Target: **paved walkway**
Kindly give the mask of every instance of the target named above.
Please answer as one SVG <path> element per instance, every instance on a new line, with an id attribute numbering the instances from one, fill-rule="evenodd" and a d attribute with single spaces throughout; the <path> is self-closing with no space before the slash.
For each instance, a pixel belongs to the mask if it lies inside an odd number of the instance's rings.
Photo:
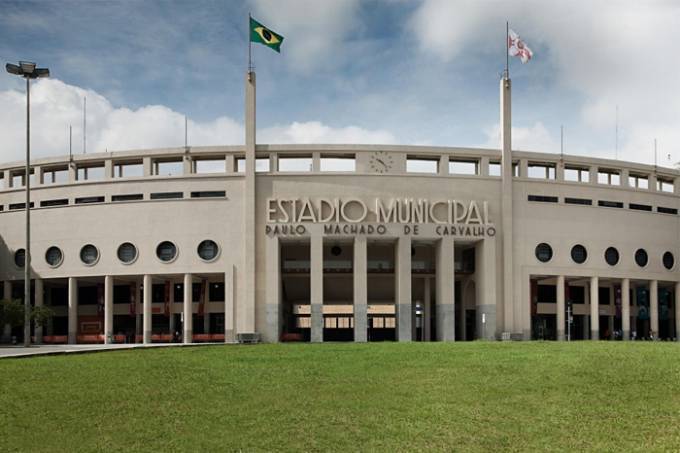
<path id="1" fill-rule="evenodd" d="M 72 354 L 96 352 L 140 348 L 177 347 L 192 347 L 210 345 L 225 344 L 223 343 L 194 343 L 185 345 L 181 343 L 155 343 L 151 344 L 116 344 L 106 345 L 102 344 L 80 345 L 33 345 L 27 348 L 20 346 L 0 345 L 0 359 L 7 358 L 13 358 L 45 355 Z"/>

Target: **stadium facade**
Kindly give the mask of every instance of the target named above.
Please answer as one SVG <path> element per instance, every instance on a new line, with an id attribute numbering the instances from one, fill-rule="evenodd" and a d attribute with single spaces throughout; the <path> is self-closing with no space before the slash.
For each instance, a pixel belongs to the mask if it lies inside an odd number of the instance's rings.
<path id="1" fill-rule="evenodd" d="M 33 304 L 52 306 L 55 316 L 44 326 L 34 326 L 35 341 L 51 343 L 205 341 L 444 341 L 486 339 L 677 339 L 680 328 L 680 216 L 680 173 L 675 170 L 619 161 L 564 155 L 510 151 L 510 79 L 501 79 L 501 150 L 412 146 L 342 145 L 255 145 L 255 74 L 246 79 L 246 146 L 159 149 L 40 159 L 32 162 L 32 244 Z M 22 162 L 0 165 L 4 186 L 0 194 L 0 253 L 4 298 L 23 297 L 25 171 Z"/>

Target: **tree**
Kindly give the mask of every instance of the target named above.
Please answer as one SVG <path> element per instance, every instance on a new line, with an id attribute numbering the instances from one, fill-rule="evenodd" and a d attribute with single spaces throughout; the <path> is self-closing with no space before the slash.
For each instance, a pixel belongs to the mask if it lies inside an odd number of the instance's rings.
<path id="1" fill-rule="evenodd" d="M 14 328 L 23 326 L 24 322 L 24 306 L 22 301 L 17 299 L 5 299 L 0 301 L 0 325 L 8 325 Z"/>

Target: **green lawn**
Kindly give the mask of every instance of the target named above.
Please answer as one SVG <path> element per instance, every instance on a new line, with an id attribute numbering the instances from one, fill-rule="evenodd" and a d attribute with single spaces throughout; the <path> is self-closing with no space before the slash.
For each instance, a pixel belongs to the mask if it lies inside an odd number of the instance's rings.
<path id="1" fill-rule="evenodd" d="M 0 451 L 95 451 L 336 450 L 461 450 L 466 451 L 525 450 L 667 451 L 680 449 L 680 345 L 673 343 L 479 343 L 444 344 L 300 344 L 152 349 L 6 360 L 0 361 Z"/>

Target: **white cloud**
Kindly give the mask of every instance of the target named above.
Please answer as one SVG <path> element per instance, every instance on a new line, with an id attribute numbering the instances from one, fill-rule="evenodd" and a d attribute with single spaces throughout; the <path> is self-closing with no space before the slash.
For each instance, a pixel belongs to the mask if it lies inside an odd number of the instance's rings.
<path id="1" fill-rule="evenodd" d="M 33 158 L 63 155 L 68 154 L 68 126 L 73 125 L 73 153 L 82 153 L 82 117 L 83 97 L 87 95 L 87 151 L 91 152 L 184 146 L 184 116 L 163 105 L 151 105 L 134 110 L 127 108 L 114 108 L 106 98 L 95 92 L 66 84 L 56 79 L 44 79 L 33 84 L 31 91 L 31 145 Z M 369 130 L 354 126 L 332 127 L 317 121 L 297 122 L 258 130 L 258 143 L 329 143 L 378 143 L 389 144 L 398 142 L 388 130 Z M 23 160 L 25 149 L 25 93 L 14 90 L 0 91 L 0 134 L 3 138 L 2 149 L 3 162 Z M 222 116 L 213 120 L 202 122 L 188 120 L 189 145 L 193 146 L 243 144 L 244 139 L 244 125 L 230 117 Z"/>
<path id="2" fill-rule="evenodd" d="M 559 153 L 560 149 L 559 143 L 555 140 L 547 129 L 540 121 L 529 127 L 512 127 L 511 133 L 512 139 L 512 148 L 516 150 Z M 487 140 L 483 143 L 479 147 L 496 149 L 500 149 L 500 126 L 498 122 L 494 126 L 484 129 Z"/>
<path id="3" fill-rule="evenodd" d="M 496 54 L 504 36 L 504 23 L 506 18 L 535 51 L 534 61 L 527 66 L 528 71 L 538 71 L 540 59 L 548 62 L 543 67 L 553 71 L 557 87 L 581 93 L 585 100 L 580 107 L 579 136 L 594 137 L 611 134 L 611 149 L 597 151 L 593 147 L 583 146 L 583 152 L 603 152 L 602 157 L 613 155 L 615 112 L 619 105 L 620 145 L 628 159 L 651 161 L 635 151 L 643 143 L 651 143 L 655 136 L 669 147 L 677 146 L 680 127 L 680 98 L 677 94 L 676 79 L 680 69 L 680 59 L 674 58 L 680 38 L 680 2 L 657 0 L 642 2 L 634 0 L 605 1 L 577 0 L 566 2 L 550 2 L 538 0 L 521 0 L 510 2 L 425 0 L 414 13 L 408 27 L 415 35 L 422 49 L 445 61 L 460 57 L 462 52 L 489 55 Z"/>
<path id="4" fill-rule="evenodd" d="M 306 144 L 313 143 L 336 144 L 351 143 L 374 144 L 393 144 L 397 142 L 396 138 L 388 131 L 380 130 L 368 130 L 353 126 L 341 128 L 332 128 L 317 121 L 311 121 L 302 123 L 295 122 L 290 125 L 270 128 L 264 130 L 259 134 L 264 142 L 286 144 Z"/>
<path id="5" fill-rule="evenodd" d="M 276 0 L 252 0 L 254 8 L 253 14 L 256 19 L 284 36 L 283 48 L 291 68 L 299 72 L 306 72 L 314 68 L 332 65 L 343 47 L 339 45 L 350 32 L 356 27 L 359 21 L 355 19 L 358 12 L 359 0 L 288 0 L 284 2 Z"/>

